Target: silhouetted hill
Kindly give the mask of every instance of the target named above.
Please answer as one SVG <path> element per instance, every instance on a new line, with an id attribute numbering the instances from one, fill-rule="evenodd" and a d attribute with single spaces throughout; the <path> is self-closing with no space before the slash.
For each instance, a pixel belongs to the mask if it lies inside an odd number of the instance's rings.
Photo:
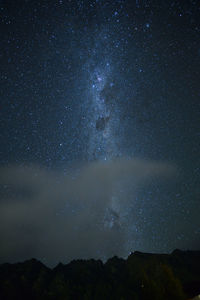
<path id="1" fill-rule="evenodd" d="M 50 269 L 40 262 L 34 259 L 29 260 L 22 263 L 11 264 L 7 263 L 0 265 L 0 299 L 4 300 L 11 299 L 52 299 L 72 299 L 76 300 L 83 299 L 85 300 L 90 299 L 94 300 L 99 299 L 141 300 L 150 299 L 159 300 L 188 299 L 200 294 L 200 251 L 184 251 L 176 250 L 171 254 L 153 254 L 137 252 L 132 253 L 126 260 L 116 257 L 111 258 L 104 264 L 99 260 L 75 260 L 66 265 L 58 264 L 54 269 Z"/>

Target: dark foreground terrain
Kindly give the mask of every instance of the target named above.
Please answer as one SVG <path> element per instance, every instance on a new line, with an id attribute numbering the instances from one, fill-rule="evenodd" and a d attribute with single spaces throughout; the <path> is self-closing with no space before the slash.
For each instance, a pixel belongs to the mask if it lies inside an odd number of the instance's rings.
<path id="1" fill-rule="evenodd" d="M 104 264 L 99 260 L 79 260 L 73 261 L 67 265 L 60 264 L 53 269 L 48 268 L 40 262 L 34 259 L 21 263 L 0 265 L 0 299 L 4 300 L 9 299 L 66 299 L 72 299 L 76 300 L 81 299 L 89 299 L 93 300 L 98 299 L 140 300 L 147 299 L 161 300 L 170 299 L 188 299 L 200 294 L 200 251 L 184 251 L 176 250 L 171 254 L 151 254 L 136 252 L 130 255 L 126 260 L 115 257 L 111 258 Z"/>

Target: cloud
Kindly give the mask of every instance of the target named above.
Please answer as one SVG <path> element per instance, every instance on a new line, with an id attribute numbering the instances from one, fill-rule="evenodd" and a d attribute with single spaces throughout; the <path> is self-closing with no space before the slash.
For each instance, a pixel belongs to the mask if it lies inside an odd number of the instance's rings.
<path id="1" fill-rule="evenodd" d="M 65 262 L 79 258 L 100 258 L 105 259 L 114 255 L 123 256 L 127 255 L 126 238 L 127 224 L 124 215 L 136 195 L 138 187 L 146 183 L 153 178 L 167 177 L 173 174 L 174 168 L 165 163 L 143 161 L 135 159 L 121 159 L 107 162 L 93 162 L 79 168 L 75 175 L 66 176 L 61 172 L 51 172 L 36 166 L 12 166 L 0 169 L 0 200 L 0 239 L 1 243 L 0 254 L 0 262 L 14 262 L 35 257 L 50 265 L 54 265 L 60 261 Z M 132 196 L 127 195 L 131 192 Z"/>

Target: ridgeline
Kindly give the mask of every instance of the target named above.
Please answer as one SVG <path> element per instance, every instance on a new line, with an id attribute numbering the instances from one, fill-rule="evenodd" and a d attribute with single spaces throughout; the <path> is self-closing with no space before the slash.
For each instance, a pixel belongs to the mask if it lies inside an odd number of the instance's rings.
<path id="1" fill-rule="evenodd" d="M 200 293 L 200 251 L 184 251 L 176 250 L 170 254 L 152 254 L 137 252 L 132 253 L 126 260 L 116 257 L 111 258 L 104 264 L 99 260 L 75 260 L 66 265 L 60 263 L 53 269 L 48 268 L 40 262 L 34 259 L 29 260 L 22 263 L 11 264 L 7 263 L 0 265 L 0 299 L 4 300 L 25 299 L 33 300 L 34 299 L 51 300 L 55 299 L 64 300 L 100 300 L 104 299 L 115 300 L 142 300 L 151 299 L 158 300 L 189 299 L 194 297 Z"/>

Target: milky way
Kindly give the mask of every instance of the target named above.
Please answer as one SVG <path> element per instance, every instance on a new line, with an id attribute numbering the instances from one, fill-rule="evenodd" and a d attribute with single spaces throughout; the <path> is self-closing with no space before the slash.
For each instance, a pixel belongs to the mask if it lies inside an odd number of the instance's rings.
<path id="1" fill-rule="evenodd" d="M 20 6 L 5 0 L 0 6 L 1 18 L 1 102 L 0 113 L 2 122 L 0 168 L 0 216 L 3 224 L 0 229 L 0 237 L 4 246 L 0 251 L 1 261 L 17 261 L 34 256 L 51 264 L 76 258 L 107 258 L 116 254 L 124 257 L 134 250 L 150 252 L 171 252 L 174 248 L 195 249 L 200 247 L 199 200 L 200 132 L 199 81 L 200 77 L 199 10 L 199 1 L 138 1 L 121 0 L 111 1 L 102 0 L 90 1 L 36 1 L 22 0 Z"/>

